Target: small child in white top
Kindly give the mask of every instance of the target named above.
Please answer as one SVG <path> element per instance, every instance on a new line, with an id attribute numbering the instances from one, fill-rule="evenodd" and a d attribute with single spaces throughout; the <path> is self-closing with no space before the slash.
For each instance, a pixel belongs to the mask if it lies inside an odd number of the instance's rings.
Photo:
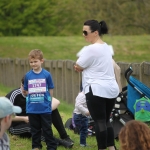
<path id="1" fill-rule="evenodd" d="M 88 117 L 90 114 L 87 107 L 85 94 L 82 92 L 80 92 L 76 98 L 75 104 L 74 115 L 73 117 L 76 128 L 79 130 L 80 134 L 80 146 L 84 147 L 88 146 L 86 144 L 86 139 L 88 131 Z"/>

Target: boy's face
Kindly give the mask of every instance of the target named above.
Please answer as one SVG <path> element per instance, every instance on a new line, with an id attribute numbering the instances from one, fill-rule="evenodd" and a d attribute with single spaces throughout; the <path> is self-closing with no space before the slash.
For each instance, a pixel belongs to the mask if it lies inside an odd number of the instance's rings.
<path id="1" fill-rule="evenodd" d="M 32 58 L 30 59 L 29 60 L 30 66 L 32 67 L 33 71 L 38 72 L 41 70 L 41 65 L 44 61 L 42 58 L 41 60 L 37 58 Z"/>

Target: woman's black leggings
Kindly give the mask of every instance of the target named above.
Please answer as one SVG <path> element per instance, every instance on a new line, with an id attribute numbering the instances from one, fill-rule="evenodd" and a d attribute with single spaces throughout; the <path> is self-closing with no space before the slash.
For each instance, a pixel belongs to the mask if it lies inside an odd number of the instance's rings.
<path id="1" fill-rule="evenodd" d="M 96 138 L 98 146 L 98 149 L 105 149 L 110 146 L 114 146 L 114 132 L 109 120 L 111 112 L 114 106 L 115 102 L 115 98 L 111 99 L 95 96 L 94 96 L 92 92 L 91 87 L 90 88 L 90 92 L 86 94 L 86 98 L 87 106 L 91 115 L 91 116 L 95 123 L 95 128 Z"/>

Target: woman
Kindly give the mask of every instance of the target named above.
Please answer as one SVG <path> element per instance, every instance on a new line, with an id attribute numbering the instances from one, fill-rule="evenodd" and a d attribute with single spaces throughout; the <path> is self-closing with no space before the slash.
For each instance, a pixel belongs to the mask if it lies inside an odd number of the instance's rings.
<path id="1" fill-rule="evenodd" d="M 119 136 L 120 146 L 121 150 L 149 150 L 150 148 L 150 130 L 149 126 L 142 122 L 134 120 L 128 122 L 127 123 L 121 130 L 119 134 Z"/>
<path id="2" fill-rule="evenodd" d="M 115 79 L 114 68 L 113 69 L 112 57 L 109 46 L 103 41 L 101 37 L 102 35 L 107 33 L 108 31 L 107 25 L 106 25 L 105 21 L 98 22 L 97 20 L 88 20 L 84 23 L 83 30 L 83 35 L 86 41 L 91 43 L 90 45 L 83 48 L 79 54 L 78 59 L 75 66 L 75 70 L 80 71 L 82 71 L 82 83 L 84 92 L 86 96 L 86 100 L 89 111 L 95 123 L 96 131 L 96 138 L 98 146 L 98 150 L 103 150 L 107 148 L 107 146 L 109 150 L 115 150 L 114 141 L 114 132 L 109 120 L 109 118 L 115 102 L 115 98 L 118 96 L 119 92 L 119 88 Z"/>

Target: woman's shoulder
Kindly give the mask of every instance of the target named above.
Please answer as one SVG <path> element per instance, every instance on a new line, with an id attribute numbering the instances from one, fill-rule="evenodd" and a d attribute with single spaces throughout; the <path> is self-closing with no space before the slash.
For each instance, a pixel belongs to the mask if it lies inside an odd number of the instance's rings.
<path id="1" fill-rule="evenodd" d="M 102 43 L 96 43 L 88 45 L 87 48 L 88 49 L 90 50 L 94 48 L 95 49 L 99 48 L 97 49 L 108 46 L 107 43 L 103 42 L 105 43 L 100 44 Z"/>

